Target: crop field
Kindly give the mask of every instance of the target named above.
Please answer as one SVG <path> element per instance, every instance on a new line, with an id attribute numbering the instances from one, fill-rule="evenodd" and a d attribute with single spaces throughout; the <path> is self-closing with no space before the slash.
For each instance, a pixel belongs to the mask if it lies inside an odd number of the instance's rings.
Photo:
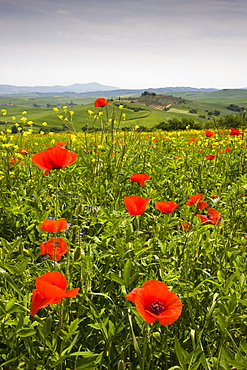
<path id="1" fill-rule="evenodd" d="M 50 109 L 55 119 L 70 128 L 67 132 L 33 133 L 32 128 L 37 122 L 28 125 L 29 114 L 35 116 L 35 107 L 29 107 L 27 112 L 21 112 L 16 134 L 12 134 L 8 123 L 1 126 L 0 141 L 1 164 L 0 171 L 0 368 L 6 370 L 114 370 L 246 370 L 247 357 L 246 326 L 247 289 L 246 284 L 247 238 L 247 143 L 245 127 L 228 130 L 200 130 L 139 132 L 136 125 L 132 131 L 122 131 L 127 112 L 122 106 L 116 107 L 101 101 L 87 106 L 84 113 L 81 107 Z M 101 127 L 101 131 L 78 132 L 73 125 L 77 113 L 94 128 Z M 11 106 L 2 109 L 2 121 L 8 122 L 12 115 Z"/>

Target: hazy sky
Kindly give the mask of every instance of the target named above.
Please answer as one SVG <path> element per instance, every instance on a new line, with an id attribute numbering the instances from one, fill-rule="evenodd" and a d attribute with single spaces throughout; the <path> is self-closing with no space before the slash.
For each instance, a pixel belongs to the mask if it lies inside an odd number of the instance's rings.
<path id="1" fill-rule="evenodd" d="M 178 86 L 228 88 L 247 87 L 247 0 L 0 0 L 0 45 L 1 49 L 0 68 L 0 84 L 25 85 L 65 85 L 94 82 L 124 88 L 140 88 Z"/>

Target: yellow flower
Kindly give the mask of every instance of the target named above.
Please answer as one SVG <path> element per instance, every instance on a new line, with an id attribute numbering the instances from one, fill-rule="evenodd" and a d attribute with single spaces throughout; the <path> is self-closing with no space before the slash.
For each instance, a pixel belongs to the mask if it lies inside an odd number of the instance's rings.
<path id="1" fill-rule="evenodd" d="M 5 109 L 2 109 L 1 111 L 4 117 L 7 113 L 7 111 Z"/>
<path id="2" fill-rule="evenodd" d="M 14 126 L 18 127 L 20 125 L 17 123 L 15 123 Z"/>
<path id="3" fill-rule="evenodd" d="M 123 105 L 119 105 L 119 109 L 123 109 L 124 108 Z"/>
<path id="4" fill-rule="evenodd" d="M 67 106 L 63 106 L 63 109 L 67 109 Z"/>
<path id="5" fill-rule="evenodd" d="M 12 130 L 11 129 L 7 129 L 6 132 L 8 133 L 12 133 Z"/>
<path id="6" fill-rule="evenodd" d="M 44 132 L 42 131 L 39 132 L 40 135 L 44 135 Z M 36 143 L 35 142 L 35 144 L 36 144 Z M 37 145 L 38 145 L 38 144 L 37 143 Z"/>
<path id="7" fill-rule="evenodd" d="M 102 114 L 104 113 L 100 111 L 98 114 L 100 116 L 104 115 Z"/>
<path id="8" fill-rule="evenodd" d="M 136 131 L 139 127 L 139 125 L 135 125 L 135 126 Z M 155 137 L 154 136 L 154 138 L 155 138 Z"/>
<path id="9" fill-rule="evenodd" d="M 23 111 L 22 114 L 22 115 L 26 115 L 27 113 L 27 111 Z"/>
<path id="10" fill-rule="evenodd" d="M 55 107 L 52 109 L 56 112 L 58 112 L 58 108 L 56 107 Z"/>
<path id="11" fill-rule="evenodd" d="M 38 142 L 34 142 L 34 145 L 38 146 L 40 144 Z M 41 132 L 40 133 L 41 135 Z"/>
<path id="12" fill-rule="evenodd" d="M 63 115 L 58 115 L 58 118 L 62 120 L 63 120 Z"/>
<path id="13" fill-rule="evenodd" d="M 126 117 L 126 113 L 123 113 L 122 116 L 124 119 Z"/>
<path id="14" fill-rule="evenodd" d="M 32 133 L 28 131 L 24 131 L 23 134 L 24 137 L 28 136 Z"/>
<path id="15" fill-rule="evenodd" d="M 90 116 L 95 113 L 91 110 L 88 110 L 88 113 Z"/>
<path id="16" fill-rule="evenodd" d="M 14 116 L 12 116 L 12 120 L 15 121 L 16 119 L 16 117 Z"/>
<path id="17" fill-rule="evenodd" d="M 47 122 L 43 122 L 42 124 L 43 126 L 47 126 Z"/>
<path id="18" fill-rule="evenodd" d="M 51 136 L 54 136 L 54 132 L 49 132 L 50 137 Z"/>
<path id="19" fill-rule="evenodd" d="M 27 122 L 27 118 L 25 117 L 21 117 L 21 121 L 24 123 L 26 123 Z"/>
<path id="20" fill-rule="evenodd" d="M 33 121 L 28 121 L 27 124 L 31 126 L 33 125 Z"/>
<path id="21" fill-rule="evenodd" d="M 51 142 L 51 144 L 55 144 L 55 139 L 52 139 Z"/>
<path id="22" fill-rule="evenodd" d="M 70 115 L 73 116 L 75 112 L 73 111 L 69 111 Z"/>

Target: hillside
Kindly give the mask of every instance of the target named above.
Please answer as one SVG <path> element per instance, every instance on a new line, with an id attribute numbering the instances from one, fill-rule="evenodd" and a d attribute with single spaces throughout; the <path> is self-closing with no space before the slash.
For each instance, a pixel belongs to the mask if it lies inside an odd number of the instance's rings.
<path id="1" fill-rule="evenodd" d="M 179 97 L 175 97 L 171 95 L 161 95 L 154 93 L 152 93 L 145 91 L 140 97 L 136 98 L 127 98 L 119 100 L 122 102 L 130 102 L 155 109 L 164 110 L 170 108 L 171 105 L 176 105 L 188 103 L 189 101 L 185 99 Z"/>

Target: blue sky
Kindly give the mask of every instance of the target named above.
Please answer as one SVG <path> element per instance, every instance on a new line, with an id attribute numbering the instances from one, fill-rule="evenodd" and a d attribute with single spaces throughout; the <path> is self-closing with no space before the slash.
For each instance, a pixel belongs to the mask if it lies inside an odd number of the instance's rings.
<path id="1" fill-rule="evenodd" d="M 181 86 L 228 88 L 247 87 L 247 0 L 88 0 L 0 0 L 0 44 L 1 48 L 0 71 L 0 83 L 16 85 L 69 85 L 75 83 L 97 82 L 122 88 L 137 88 Z"/>

